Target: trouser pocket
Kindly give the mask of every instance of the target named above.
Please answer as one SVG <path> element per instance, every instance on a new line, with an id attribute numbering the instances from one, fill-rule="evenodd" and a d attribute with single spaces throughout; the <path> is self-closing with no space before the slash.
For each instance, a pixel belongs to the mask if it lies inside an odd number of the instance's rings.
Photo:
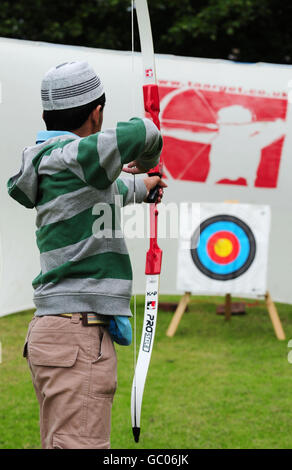
<path id="1" fill-rule="evenodd" d="M 36 342 L 28 345 L 28 355 L 30 363 L 34 366 L 59 367 L 64 368 L 68 367 L 72 367 L 75 363 L 77 358 L 79 347 L 78 345 L 71 345 L 61 344 L 63 345 L 37 343 Z"/>
<path id="2" fill-rule="evenodd" d="M 78 363 L 79 345 L 61 344 L 48 344 L 41 342 L 32 341 L 32 337 L 28 340 L 27 355 L 28 362 L 32 375 L 33 382 L 40 408 L 40 431 L 43 448 L 52 448 L 53 435 L 57 432 L 65 434 L 75 434 L 82 433 L 84 420 L 84 409 L 83 402 L 85 394 L 85 379 L 88 374 L 88 368 Z"/>
<path id="3" fill-rule="evenodd" d="M 99 352 L 97 358 L 92 361 L 91 368 L 89 394 L 92 397 L 113 397 L 117 387 L 117 361 L 115 349 L 111 338 L 106 328 L 102 328 L 100 337 Z"/>

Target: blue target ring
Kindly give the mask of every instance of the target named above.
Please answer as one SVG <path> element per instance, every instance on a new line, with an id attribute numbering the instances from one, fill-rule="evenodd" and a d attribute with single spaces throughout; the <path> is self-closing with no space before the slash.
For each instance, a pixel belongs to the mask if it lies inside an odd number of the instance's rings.
<path id="1" fill-rule="evenodd" d="M 191 240 L 191 255 L 194 263 L 201 272 L 210 278 L 224 281 L 237 278 L 247 271 L 255 258 L 256 248 L 256 243 L 255 238 L 249 226 L 240 219 L 234 216 L 226 215 L 219 215 L 207 219 L 201 223 L 195 231 Z M 235 242 L 237 248 L 235 255 L 231 261 L 224 262 L 224 257 L 222 262 L 218 262 L 218 257 L 212 257 L 210 253 L 210 240 L 220 233 L 224 233 L 228 239 L 228 234 L 230 234 L 230 245 Z"/>

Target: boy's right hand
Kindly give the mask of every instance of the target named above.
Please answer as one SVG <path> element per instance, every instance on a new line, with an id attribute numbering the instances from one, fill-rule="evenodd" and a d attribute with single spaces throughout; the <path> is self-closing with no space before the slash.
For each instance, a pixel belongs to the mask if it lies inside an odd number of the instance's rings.
<path id="1" fill-rule="evenodd" d="M 132 161 L 125 167 L 121 170 L 127 173 L 134 174 L 140 174 L 147 173 L 147 171 L 149 171 L 142 167 L 138 161 Z"/>

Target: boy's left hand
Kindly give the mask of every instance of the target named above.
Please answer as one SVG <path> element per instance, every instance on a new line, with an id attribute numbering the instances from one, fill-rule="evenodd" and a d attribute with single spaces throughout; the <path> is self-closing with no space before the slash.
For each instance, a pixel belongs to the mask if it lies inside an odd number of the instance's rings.
<path id="1" fill-rule="evenodd" d="M 149 176 L 143 180 L 147 190 L 147 195 L 145 199 L 144 198 L 144 202 L 147 202 L 147 198 L 151 189 L 155 188 L 157 185 L 160 186 L 159 194 L 158 196 L 157 203 L 160 203 L 162 199 L 163 195 L 163 188 L 167 188 L 167 184 L 158 176 Z"/>

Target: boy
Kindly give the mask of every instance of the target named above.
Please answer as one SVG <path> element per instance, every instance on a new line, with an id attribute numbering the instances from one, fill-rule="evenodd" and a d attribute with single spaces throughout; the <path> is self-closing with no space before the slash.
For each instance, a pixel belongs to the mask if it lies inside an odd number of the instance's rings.
<path id="1" fill-rule="evenodd" d="M 29 326 L 23 354 L 27 358 L 40 408 L 40 434 L 43 448 L 92 448 L 101 449 L 110 447 L 110 416 L 113 398 L 116 388 L 116 357 L 113 340 L 128 345 L 131 340 L 131 328 L 128 318 L 132 314 L 129 307 L 132 285 L 132 269 L 127 249 L 118 226 L 104 227 L 104 235 L 94 232 L 93 228 L 101 214 L 93 208 L 97 203 L 109 205 L 113 213 L 112 221 L 117 213 L 116 198 L 121 195 L 124 205 L 135 201 L 139 203 L 146 201 L 149 191 L 157 185 L 161 186 L 158 201 L 160 203 L 165 183 L 157 176 L 135 181 L 135 189 L 133 178 L 121 175 L 123 165 L 128 163 L 127 173 L 144 173 L 157 165 L 162 148 L 161 134 L 151 120 L 134 118 L 124 123 L 118 123 L 116 128 L 101 132 L 105 94 L 100 79 L 85 61 L 62 64 L 49 70 L 42 81 L 41 93 L 44 119 L 47 129 L 38 134 L 36 146 L 24 148 L 21 171 L 8 181 L 8 193 L 27 208 L 36 208 L 36 237 L 40 254 L 41 272 L 33 281 L 36 312 Z"/>

